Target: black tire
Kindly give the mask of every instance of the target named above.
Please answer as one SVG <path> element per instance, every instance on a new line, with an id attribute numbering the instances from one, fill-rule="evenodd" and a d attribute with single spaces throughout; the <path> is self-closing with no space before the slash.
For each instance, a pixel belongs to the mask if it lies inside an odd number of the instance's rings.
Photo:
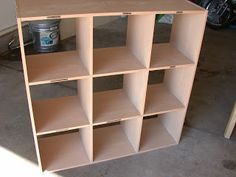
<path id="1" fill-rule="evenodd" d="M 228 1 L 225 3 L 224 4 L 225 0 L 210 0 L 204 1 L 204 0 L 201 2 L 201 6 L 208 10 L 208 14 L 207 23 L 208 26 L 214 29 L 221 29 L 227 26 L 230 22 L 232 18 L 233 14 L 233 9 L 232 5 L 230 1 Z"/>

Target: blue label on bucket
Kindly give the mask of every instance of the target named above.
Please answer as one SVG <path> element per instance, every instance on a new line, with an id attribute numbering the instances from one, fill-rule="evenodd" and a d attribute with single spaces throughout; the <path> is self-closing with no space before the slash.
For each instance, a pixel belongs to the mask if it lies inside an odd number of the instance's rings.
<path id="1" fill-rule="evenodd" d="M 58 42 L 58 32 L 56 31 L 52 32 L 44 31 L 45 32 L 41 32 L 40 35 L 40 40 L 41 46 L 46 47 L 56 45 Z"/>

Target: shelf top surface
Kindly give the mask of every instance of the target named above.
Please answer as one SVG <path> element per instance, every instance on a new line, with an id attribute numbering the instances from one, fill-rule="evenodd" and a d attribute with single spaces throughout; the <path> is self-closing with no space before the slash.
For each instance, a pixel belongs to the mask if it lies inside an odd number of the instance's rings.
<path id="1" fill-rule="evenodd" d="M 154 12 L 158 14 L 171 13 L 190 13 L 199 11 L 203 11 L 203 9 L 191 3 L 186 0 L 42 0 L 38 1 L 26 0 L 16 0 L 17 4 L 17 17 L 25 21 L 30 20 L 36 20 L 52 18 L 72 18 L 78 16 L 84 16 L 88 15 L 97 16 L 116 15 L 129 14 L 139 14 L 150 12 Z"/>

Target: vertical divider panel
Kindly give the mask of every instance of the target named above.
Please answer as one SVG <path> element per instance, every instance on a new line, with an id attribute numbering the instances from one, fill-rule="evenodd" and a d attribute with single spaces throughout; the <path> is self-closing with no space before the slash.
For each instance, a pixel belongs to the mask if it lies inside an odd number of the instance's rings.
<path id="1" fill-rule="evenodd" d="M 121 125 L 129 141 L 132 145 L 135 151 L 138 152 L 139 150 L 140 141 L 141 137 L 142 123 L 142 117 L 138 117 L 138 118 L 131 119 L 124 121 L 121 122 Z"/>
<path id="2" fill-rule="evenodd" d="M 128 18 L 127 38 L 127 42 L 126 45 L 139 60 L 146 68 L 149 68 L 151 55 L 153 37 L 155 21 L 155 15 L 153 12 L 152 14 L 144 15 L 130 15 Z"/>
<path id="3" fill-rule="evenodd" d="M 153 39 L 155 22 L 155 16 L 157 16 L 153 13 L 146 15 L 132 15 L 128 17 L 127 41 L 126 45 L 138 59 L 147 69 L 136 73 L 128 74 L 124 76 L 124 82 L 123 86 L 129 98 L 136 107 L 142 116 L 144 113 L 144 111 L 146 96 L 148 80 L 149 71 L 151 56 Z M 122 126 L 129 140 L 137 153 L 139 150 L 141 135 L 143 119 L 141 116 L 139 119 L 130 120 L 129 122 L 122 122 Z"/>
<path id="4" fill-rule="evenodd" d="M 79 56 L 83 63 L 87 69 L 90 75 L 92 75 L 93 71 L 93 18 L 92 16 L 90 17 L 80 17 L 76 19 L 76 43 L 77 51 L 79 52 Z"/>
<path id="5" fill-rule="evenodd" d="M 36 153 L 38 161 L 39 166 L 41 169 L 42 171 L 42 166 L 40 154 L 39 150 L 38 139 L 37 139 L 35 123 L 34 118 L 32 105 L 32 101 L 29 84 L 28 78 L 27 67 L 25 52 L 24 46 L 24 42 L 22 28 L 22 23 L 20 18 L 17 18 L 17 22 L 18 30 L 19 39 L 21 54 L 23 69 L 25 83 L 27 99 L 28 103 L 29 110 L 31 122 L 33 134 L 34 141 L 35 145 Z"/>
<path id="6" fill-rule="evenodd" d="M 87 69 L 90 75 L 91 76 L 87 79 L 83 79 L 79 81 L 78 82 L 78 95 L 80 99 L 83 108 L 89 120 L 90 124 L 90 126 L 81 129 L 81 137 L 86 151 L 89 158 L 92 163 L 93 159 L 93 126 L 92 128 L 93 120 L 93 77 L 92 79 L 93 71 L 93 17 L 91 16 L 89 17 L 80 17 L 76 19 L 76 45 L 79 56 L 83 63 Z"/>
<path id="7" fill-rule="evenodd" d="M 171 38 L 170 43 L 174 46 L 187 57 L 191 60 L 195 62 L 196 65 L 177 69 L 172 69 L 165 72 L 164 82 L 170 91 L 185 105 L 185 109 L 176 112 L 163 115 L 164 119 L 162 119 L 164 125 L 165 125 L 169 132 L 176 139 L 177 143 L 180 139 L 184 121 L 191 92 L 195 74 L 201 47 L 207 16 L 207 11 L 202 13 L 188 14 L 175 15 L 174 22 L 173 22 Z"/>
<path id="8" fill-rule="evenodd" d="M 78 91 L 78 95 L 83 109 L 91 125 L 93 121 L 92 118 L 93 107 L 92 100 L 93 95 L 92 77 L 89 77 L 89 78 L 78 80 L 77 82 L 78 88 L 77 86 Z"/>
<path id="9" fill-rule="evenodd" d="M 124 75 L 124 81 L 123 87 L 127 95 L 131 101 L 135 106 L 140 113 L 142 115 L 144 112 L 144 107 L 146 94 L 148 78 L 148 72 L 147 70 L 143 70 L 137 72 Z"/>
<path id="10" fill-rule="evenodd" d="M 84 148 L 87 154 L 90 161 L 91 163 L 93 160 L 93 128 L 91 124 L 90 126 L 86 127 L 80 129 L 80 134 Z"/>

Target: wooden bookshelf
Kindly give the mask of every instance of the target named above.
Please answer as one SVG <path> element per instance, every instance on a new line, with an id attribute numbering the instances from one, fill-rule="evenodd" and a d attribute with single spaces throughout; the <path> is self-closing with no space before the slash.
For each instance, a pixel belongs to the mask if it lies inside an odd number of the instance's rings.
<path id="1" fill-rule="evenodd" d="M 132 1 L 126 0 L 116 1 L 92 0 L 88 1 L 74 0 L 57 0 L 56 2 L 48 0 L 35 1 L 25 0 L 17 0 L 17 18 L 22 60 L 29 111 L 31 120 L 35 146 L 39 165 L 43 171 L 57 171 L 109 160 L 178 144 L 180 140 L 183 125 L 197 65 L 206 22 L 207 11 L 188 1 L 182 0 L 152 0 L 148 1 L 140 0 Z M 31 55 L 25 55 L 22 27 L 22 23 L 26 21 L 60 19 L 75 18 L 76 34 L 76 51 L 71 51 Z M 93 48 L 93 18 L 97 16 L 121 16 L 128 15 L 126 42 L 125 46 L 106 48 Z M 70 80 L 77 81 L 77 94 L 65 97 L 41 99 L 33 99 L 31 93 L 31 87 L 58 82 L 65 82 Z M 174 19 L 169 43 L 161 43 L 153 44 L 153 37 L 156 14 L 174 14 Z M 97 92 L 93 90 L 94 79 L 100 77 L 104 78 L 123 74 L 123 85 L 120 89 Z M 148 81 L 150 73 L 159 70 L 165 71 L 163 82 L 149 86 Z M 156 115 L 158 117 L 151 119 L 146 117 Z"/>

